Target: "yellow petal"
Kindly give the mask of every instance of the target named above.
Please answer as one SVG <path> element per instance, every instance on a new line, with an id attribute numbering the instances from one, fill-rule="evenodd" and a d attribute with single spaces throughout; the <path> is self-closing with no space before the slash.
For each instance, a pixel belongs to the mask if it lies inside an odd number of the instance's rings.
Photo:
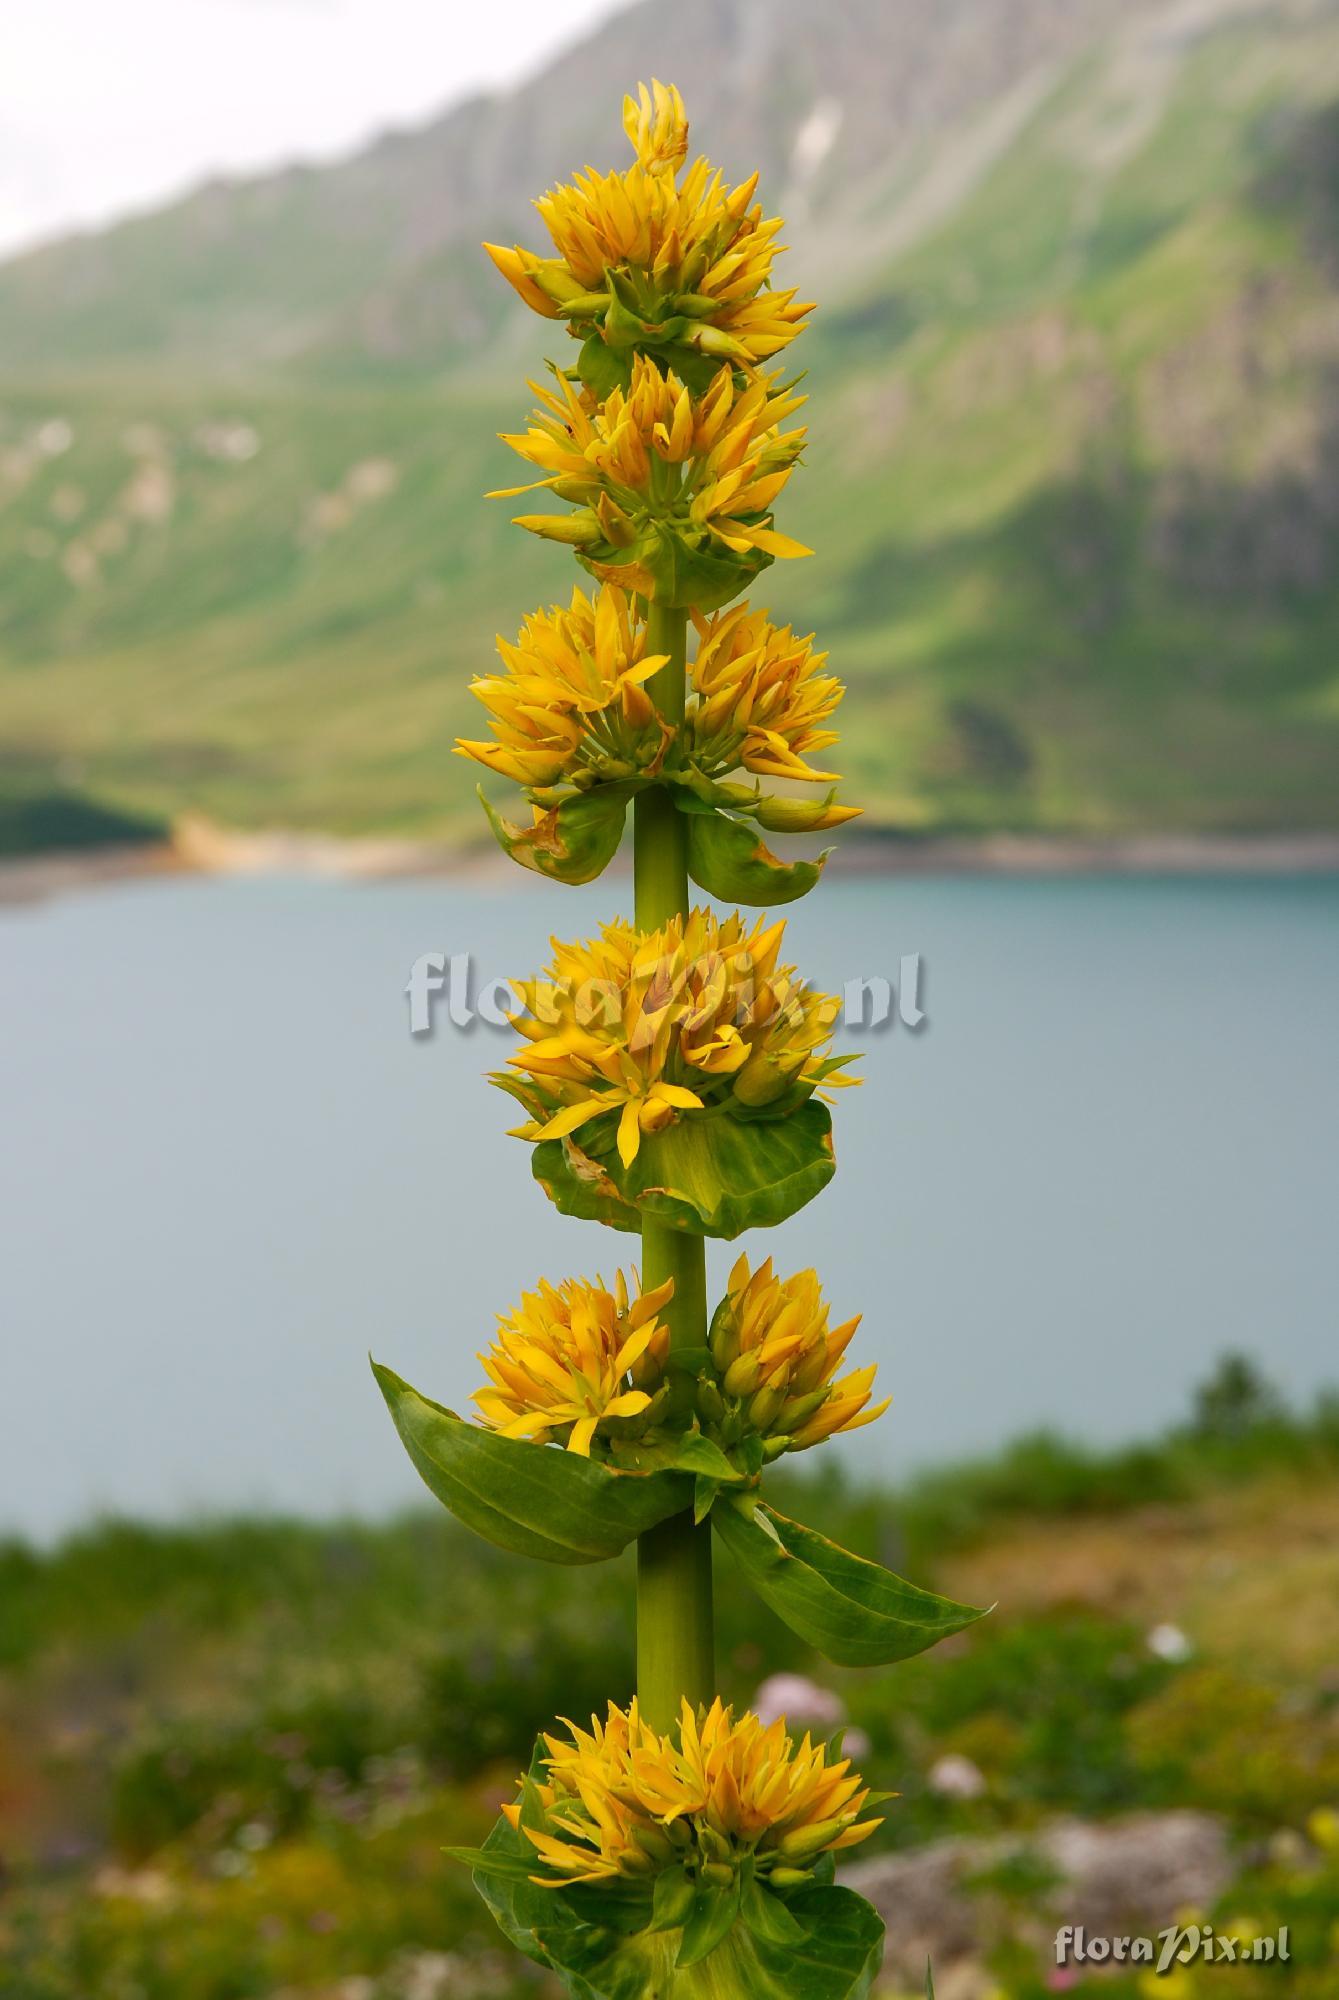
<path id="1" fill-rule="evenodd" d="M 581 1420 L 573 1426 L 566 1448 L 578 1455 L 589 1457 L 591 1442 L 597 1427 L 598 1418 L 590 1417 Z"/>
<path id="2" fill-rule="evenodd" d="M 789 559 L 810 556 L 814 552 L 809 547 L 772 529 L 736 524 L 736 533 L 742 537 L 746 537 L 754 546 L 781 559 Z"/>
<path id="3" fill-rule="evenodd" d="M 625 1167 L 631 1167 L 639 1152 L 641 1133 L 639 1119 L 639 1107 L 636 1099 L 629 1099 L 625 1104 L 619 1121 L 617 1145 L 621 1161 Z"/>
<path id="4" fill-rule="evenodd" d="M 551 1139 L 566 1136 L 611 1107 L 607 1101 L 600 1099 L 591 1099 L 576 1104 L 565 1106 L 540 1128 L 537 1137 L 541 1139 Z"/>

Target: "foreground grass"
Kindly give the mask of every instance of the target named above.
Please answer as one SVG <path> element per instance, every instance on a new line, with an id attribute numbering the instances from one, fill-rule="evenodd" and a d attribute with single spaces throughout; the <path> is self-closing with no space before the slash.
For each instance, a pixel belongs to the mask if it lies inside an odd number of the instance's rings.
<path id="1" fill-rule="evenodd" d="M 172 1530 L 108 1523 L 45 1555 L 11 1544 L 0 1555 L 0 1846 L 8 1871 L 0 1902 L 0 1996 L 16 2000 L 421 2000 L 548 1991 L 500 1945 L 443 1846 L 479 1838 L 541 1724 L 631 1689 L 630 1578 L 615 1564 L 570 1576 L 538 1572 L 463 1536 L 444 1515 L 416 1515 L 380 1527 L 253 1521 Z M 750 1700 L 765 1670 L 790 1669 L 825 1681 L 869 1744 L 861 1759 L 872 1782 L 896 1791 L 883 1839 L 896 1847 L 956 1833 L 1024 1831 L 1051 1816 L 1192 1805 L 1223 1814 L 1242 1840 L 1241 1895 L 1264 1925 L 1293 1909 L 1296 1994 L 1321 1996 L 1306 1962 L 1339 1914 L 1339 1886 L 1323 1860 L 1328 1807 L 1339 1800 L 1339 1689 L 1333 1684 L 1339 1575 L 1339 1423 L 1332 1405 L 1298 1421 L 1242 1397 L 1202 1405 L 1198 1424 L 1136 1451 L 1089 1453 L 1046 1438 L 892 1494 L 808 1481 L 788 1498 L 808 1519 L 944 1588 L 999 1605 L 984 1625 L 922 1658 L 872 1675 L 826 1671 L 726 1577 L 719 1598 L 724 1679 L 735 1700 Z M 1043 1992 L 1044 1969 L 1006 1940 L 981 1976 L 1019 1999 Z M 976 1797 L 953 1796 L 935 1776 L 944 1757 L 967 1758 L 982 1780 Z M 1229 1991 L 1256 2000 L 1241 1968 Z"/>

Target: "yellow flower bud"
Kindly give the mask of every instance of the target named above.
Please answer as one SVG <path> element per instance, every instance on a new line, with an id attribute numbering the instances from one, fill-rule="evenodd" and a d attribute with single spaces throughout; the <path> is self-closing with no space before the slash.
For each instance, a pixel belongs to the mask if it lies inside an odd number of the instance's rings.
<path id="1" fill-rule="evenodd" d="M 748 1405 L 748 1421 L 752 1428 L 761 1432 L 769 1431 L 785 1399 L 784 1388 L 766 1386 L 756 1392 Z"/>
<path id="2" fill-rule="evenodd" d="M 546 539 L 580 548 L 600 541 L 600 528 L 597 516 L 587 507 L 568 515 L 525 515 L 513 517 L 513 524 Z"/>
<path id="3" fill-rule="evenodd" d="M 722 1385 L 727 1396 L 742 1397 L 752 1394 L 761 1378 L 762 1368 L 761 1357 L 755 1351 L 739 1356 L 726 1371 Z"/>
<path id="4" fill-rule="evenodd" d="M 799 833 L 829 831 L 861 815 L 864 808 L 838 805 L 829 801 L 821 804 L 797 799 L 770 798 L 753 807 L 752 816 L 766 831 Z"/>
<path id="5" fill-rule="evenodd" d="M 737 1073 L 733 1083 L 733 1094 L 744 1104 L 753 1108 L 762 1107 L 774 1101 L 784 1093 L 792 1080 L 792 1075 L 772 1052 L 761 1052 L 751 1057 Z"/>

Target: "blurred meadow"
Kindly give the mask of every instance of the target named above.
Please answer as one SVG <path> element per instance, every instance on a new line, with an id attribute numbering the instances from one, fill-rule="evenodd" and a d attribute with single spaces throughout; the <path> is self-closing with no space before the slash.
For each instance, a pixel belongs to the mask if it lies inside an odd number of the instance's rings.
<path id="1" fill-rule="evenodd" d="M 1228 1357 L 1169 1431 L 1124 1449 L 1088 1450 L 1041 1433 L 990 1459 L 946 1468 L 894 1492 L 831 1472 L 779 1493 L 825 1532 L 955 1596 L 1000 1601 L 983 1625 L 902 1666 L 859 1674 L 825 1667 L 723 1571 L 717 1602 L 725 1691 L 830 1729 L 844 1722 L 870 1781 L 899 1794 L 854 1872 L 892 1925 L 884 1995 L 919 1993 L 921 1961 L 932 1953 L 940 1993 L 1039 2000 L 1058 1989 L 1049 1948 L 1056 1926 L 1088 1908 L 1123 1914 L 1135 1929 L 1194 1918 L 1241 1937 L 1289 1926 L 1291 1963 L 1192 1969 L 1173 1984 L 1128 1971 L 1063 1986 L 1095 2000 L 1155 1995 L 1330 1996 L 1339 1910 L 1339 1594 L 1339 1404 L 1290 1415 L 1250 1366 Z M 0 1915 L 0 1991 L 7 2000 L 251 2000 L 436 2000 L 557 1994 L 503 1946 L 462 1871 L 440 1849 L 481 1838 L 541 1725 L 632 1692 L 631 1572 L 627 1562 L 556 1574 L 496 1553 L 438 1514 L 414 1513 L 381 1523 L 242 1519 L 197 1526 L 94 1525 L 46 1554 L 13 1542 L 0 1549 L 0 1846 L 8 1868 Z M 1122 1850 L 1089 1858 L 1078 1888 L 1056 1862 L 1057 1828 L 1136 1825 L 1144 1867 Z M 928 1850 L 944 1872 L 931 1883 L 898 1874 Z"/>
<path id="2" fill-rule="evenodd" d="M 529 197 L 585 161 L 622 162 L 621 94 L 642 75 L 684 89 L 696 142 L 789 218 L 786 280 L 821 302 L 801 362 L 813 398 L 786 527 L 818 552 L 770 570 L 758 594 L 812 629 L 849 688 L 840 741 L 845 794 L 867 808 L 825 901 L 796 907 L 794 954 L 829 985 L 924 954 L 926 1030 L 870 1039 L 865 1088 L 840 1109 L 841 1196 L 829 1195 L 783 1235 L 790 1268 L 811 1262 L 862 1332 L 893 1410 L 819 1471 L 776 1480 L 780 1501 L 847 1545 L 991 1615 L 933 1652 L 893 1668 L 849 1674 L 824 1665 L 746 1592 L 723 1554 L 716 1593 L 724 1692 L 803 1726 L 843 1728 L 874 1786 L 896 1793 L 852 1874 L 890 1926 L 880 2000 L 1332 2000 L 1339 1993 L 1339 1400 L 1333 1275 L 1339 1002 L 1339 0 L 683 0 L 497 9 L 417 37 L 411 1 L 132 0 L 91 99 L 39 133 L 50 80 L 34 59 L 30 120 L 0 85 L 0 2000 L 551 2000 L 442 1849 L 478 1842 L 526 1761 L 537 1729 L 632 1691 L 632 1568 L 541 1572 L 474 1540 L 433 1509 L 410 1474 L 364 1369 L 369 1343 L 433 1394 L 463 1404 L 492 1315 L 559 1256 L 611 1263 L 529 1187 L 479 1072 L 497 1057 L 484 1033 L 409 1043 L 403 982 L 417 952 L 474 952 L 486 978 L 538 952 L 546 927 L 576 930 L 629 896 L 616 870 L 594 889 L 528 896 L 489 846 L 456 735 L 498 631 L 571 586 L 563 554 L 516 533 L 485 489 L 510 483 L 515 429 L 551 331 L 519 308 L 477 247 L 481 237 L 539 245 Z M 1288 1931 L 1289 1963 L 1057 1967 L 1053 1939 L 1205 1923 L 1244 1940 Z M 441 90 L 367 100 L 357 145 L 317 147 L 312 97 L 357 96 L 358 33 L 371 21 L 376 71 L 446 63 Z M 198 92 L 232 150 L 130 179 L 132 139 L 176 157 Z M 51 18 L 96 83 L 92 0 L 52 0 Z M 182 23 L 232 63 L 204 80 Z"/>

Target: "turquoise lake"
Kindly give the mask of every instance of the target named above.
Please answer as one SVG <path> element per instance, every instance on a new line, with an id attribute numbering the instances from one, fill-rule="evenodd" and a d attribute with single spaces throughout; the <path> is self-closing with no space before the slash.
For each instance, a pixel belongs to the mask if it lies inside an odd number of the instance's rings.
<path id="1" fill-rule="evenodd" d="M 628 894 L 623 882 L 588 889 L 179 878 L 144 881 L 0 911 L 0 1101 L 4 1104 L 0 1529 L 45 1537 L 105 1511 L 157 1516 L 250 1508 L 385 1511 L 419 1492 L 366 1370 L 369 1348 L 439 1400 L 464 1405 L 495 1315 L 540 1275 L 606 1272 L 635 1254 L 635 1239 L 558 1218 L 529 1178 L 528 1148 L 505 1136 L 511 1105 L 480 1076 L 505 1057 L 511 1037 L 483 1025 L 411 1039 L 404 985 L 420 953 L 471 953 L 484 980 L 536 966 L 550 931 L 576 936 Z M 836 1103 L 837 1183 L 767 1241 L 783 1270 L 816 1263 L 837 1314 L 866 1313 L 853 1356 L 876 1358 L 892 1411 L 840 1447 L 850 1466 L 889 1474 L 988 1447 L 1045 1422 L 1096 1440 L 1150 1433 L 1183 1415 L 1190 1389 L 1225 1348 L 1245 1349 L 1295 1398 L 1339 1377 L 1336 1238 L 1339 1233 L 1339 879 L 1205 879 L 846 878 L 792 911 L 788 953 L 817 984 L 896 976 L 902 956 L 920 953 L 923 1026 L 847 1034 L 867 1082 Z M 722 1281 L 734 1250 L 712 1246 L 710 1272 Z"/>

